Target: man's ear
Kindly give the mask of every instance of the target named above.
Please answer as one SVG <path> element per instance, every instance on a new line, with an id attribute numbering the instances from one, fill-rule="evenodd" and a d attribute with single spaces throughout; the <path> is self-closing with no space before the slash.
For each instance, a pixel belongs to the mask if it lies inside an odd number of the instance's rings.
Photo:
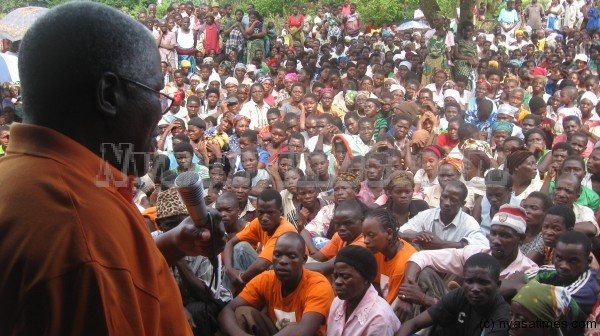
<path id="1" fill-rule="evenodd" d="M 98 107 L 102 114 L 107 117 L 114 117 L 117 113 L 117 105 L 118 97 L 120 94 L 120 90 L 123 84 L 115 74 L 110 72 L 102 74 L 97 83 L 96 96 Z"/>

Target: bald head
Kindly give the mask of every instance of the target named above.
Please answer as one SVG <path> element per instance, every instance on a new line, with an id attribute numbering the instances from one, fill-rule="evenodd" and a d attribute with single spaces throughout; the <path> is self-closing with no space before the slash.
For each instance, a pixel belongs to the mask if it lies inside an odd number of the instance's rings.
<path id="1" fill-rule="evenodd" d="M 79 143 L 127 175 L 142 176 L 146 173 L 148 156 L 141 153 L 150 153 L 152 133 L 161 117 L 162 110 L 158 92 L 164 85 L 160 67 L 160 57 L 152 34 L 145 26 L 113 8 L 90 2 L 72 2 L 51 9 L 30 28 L 21 43 L 19 66 L 22 88 L 24 123 L 34 124 L 54 129 Z M 56 101 L 65 101 L 59 106 Z"/>
<path id="2" fill-rule="evenodd" d="M 300 255 L 305 255 L 306 251 L 305 246 L 305 242 L 303 238 L 299 233 L 295 232 L 286 232 L 279 237 L 276 242 L 276 247 L 282 244 L 285 244 L 289 246 L 293 246 L 296 252 Z"/>
<path id="3" fill-rule="evenodd" d="M 222 205 L 232 206 L 238 209 L 238 202 L 237 198 L 235 194 L 231 192 L 225 192 L 222 194 L 218 196 L 220 197 L 217 198 L 215 207 L 219 207 L 217 206 Z"/>
<path id="4" fill-rule="evenodd" d="M 104 72 L 113 72 L 121 76 L 142 82 L 146 79 L 145 85 L 155 86 L 159 83 L 151 83 L 152 67 L 160 69 L 160 58 L 152 35 L 143 25 L 124 14 L 110 7 L 90 2 L 72 2 L 52 9 L 34 23 L 21 42 L 19 69 L 22 87 L 22 93 L 25 121 L 41 124 L 49 123 L 51 119 L 59 119 L 63 122 L 76 118 L 97 101 L 96 97 L 98 81 Z M 57 99 L 65 100 L 66 104 L 57 107 Z"/>

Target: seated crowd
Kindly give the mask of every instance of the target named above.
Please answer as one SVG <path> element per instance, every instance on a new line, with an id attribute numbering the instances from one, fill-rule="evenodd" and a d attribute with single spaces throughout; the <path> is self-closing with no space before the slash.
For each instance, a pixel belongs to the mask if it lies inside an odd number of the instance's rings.
<path id="1" fill-rule="evenodd" d="M 295 5 L 281 35 L 250 5 L 248 14 L 229 5 L 197 8 L 191 3 L 170 6 L 163 19 L 156 18 L 156 6 L 141 11 L 138 18 L 154 35 L 161 55 L 164 79 L 163 116 L 156 129 L 149 173 L 137 180 L 134 201 L 155 236 L 169 231 L 188 214 L 174 187 L 174 179 L 182 172 L 195 172 L 203 179 L 205 204 L 221 213 L 228 240 L 216 262 L 206 257 L 185 257 L 171 270 L 180 288 L 189 323 L 196 335 L 414 335 L 508 335 L 510 322 L 512 335 L 600 335 L 600 275 L 597 271 L 600 254 L 600 102 L 600 81 L 596 62 L 600 60 L 600 32 L 568 29 L 504 31 L 503 21 L 493 32 L 475 29 L 471 22 L 456 26 L 457 38 L 443 16 L 436 14 L 425 34 L 396 30 L 394 26 L 371 27 L 363 33 L 355 4 L 320 6 L 314 19 Z M 5 90 L 0 138 L 0 156 L 9 146 L 10 123 L 19 119 L 15 112 L 18 90 Z M 514 11 L 510 0 L 505 11 Z M 554 321 L 566 322 L 552 329 Z"/>

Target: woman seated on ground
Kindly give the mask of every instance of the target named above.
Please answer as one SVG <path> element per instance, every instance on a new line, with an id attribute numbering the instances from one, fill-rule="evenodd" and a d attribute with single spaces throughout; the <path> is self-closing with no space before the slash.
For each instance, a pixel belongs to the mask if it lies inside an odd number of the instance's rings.
<path id="1" fill-rule="evenodd" d="M 375 280 L 377 273 L 377 264 L 372 253 L 364 247 L 356 246 L 346 246 L 338 254 L 334 265 L 333 284 L 334 290 L 337 296 L 331 306 L 327 323 L 327 335 L 333 336 L 352 335 L 374 335 L 391 336 L 399 330 L 400 322 L 387 302 L 381 297 L 371 283 Z"/>
<path id="2" fill-rule="evenodd" d="M 530 193 L 528 197 L 521 202 L 521 206 L 525 209 L 527 215 L 526 220 L 526 229 L 525 238 L 521 244 L 520 247 L 521 252 L 540 266 L 544 263 L 544 244 L 542 226 L 544 219 L 544 214 L 552 204 L 550 197 L 538 191 Z"/>
<path id="3" fill-rule="evenodd" d="M 390 175 L 386 190 L 388 196 L 388 200 L 381 208 L 390 211 L 394 216 L 398 222 L 399 227 L 406 223 L 409 219 L 413 217 L 421 211 L 429 209 L 429 205 L 425 201 L 418 199 L 413 199 L 413 193 L 415 186 L 411 173 L 404 171 L 396 171 Z"/>

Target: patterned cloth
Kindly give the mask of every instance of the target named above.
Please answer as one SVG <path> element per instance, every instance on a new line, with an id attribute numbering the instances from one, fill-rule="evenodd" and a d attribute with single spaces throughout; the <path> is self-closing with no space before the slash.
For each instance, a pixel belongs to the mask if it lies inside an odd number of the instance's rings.
<path id="1" fill-rule="evenodd" d="M 540 283 L 534 280 L 522 287 L 512 301 L 518 303 L 542 321 L 575 321 L 580 314 L 580 309 L 577 303 L 571 296 L 566 287 L 556 286 Z"/>

